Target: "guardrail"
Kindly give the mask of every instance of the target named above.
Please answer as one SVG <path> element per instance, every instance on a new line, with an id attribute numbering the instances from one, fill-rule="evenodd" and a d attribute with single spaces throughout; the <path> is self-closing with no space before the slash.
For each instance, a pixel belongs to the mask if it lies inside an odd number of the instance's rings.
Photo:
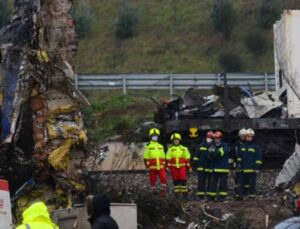
<path id="1" fill-rule="evenodd" d="M 169 89 L 171 96 L 174 90 L 179 89 L 186 89 L 192 87 L 196 87 L 202 89 L 210 89 L 216 84 L 223 84 L 224 79 L 222 74 L 175 74 L 169 73 L 171 74 L 80 74 L 76 76 L 76 85 L 81 89 L 85 89 L 89 90 L 94 89 L 123 89 L 123 93 L 126 94 L 129 89 Z M 273 74 L 240 74 L 227 74 L 227 84 L 231 86 L 250 87 L 255 90 L 260 89 L 271 90 L 275 90 L 275 78 Z"/>

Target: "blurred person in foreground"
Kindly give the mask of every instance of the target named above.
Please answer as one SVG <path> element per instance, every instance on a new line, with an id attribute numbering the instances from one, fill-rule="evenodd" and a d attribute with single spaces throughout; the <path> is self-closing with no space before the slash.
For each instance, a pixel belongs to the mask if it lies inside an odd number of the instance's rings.
<path id="1" fill-rule="evenodd" d="M 15 229 L 59 229 L 59 227 L 52 222 L 46 205 L 42 202 L 36 202 L 31 205 L 26 209 L 24 211 L 22 215 L 23 219 L 22 224 Z"/>
<path id="2" fill-rule="evenodd" d="M 110 210 L 110 201 L 106 195 L 104 194 L 98 194 L 96 195 L 89 195 L 87 198 L 87 212 L 89 217 L 89 221 L 91 224 L 91 229 L 117 229 L 119 228 L 116 222 L 110 215 L 111 211 Z"/>

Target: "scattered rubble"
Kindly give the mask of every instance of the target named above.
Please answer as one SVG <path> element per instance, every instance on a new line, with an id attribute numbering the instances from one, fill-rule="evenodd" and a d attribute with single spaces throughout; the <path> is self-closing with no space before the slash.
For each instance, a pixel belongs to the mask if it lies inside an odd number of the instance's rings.
<path id="1" fill-rule="evenodd" d="M 215 85 L 214 94 L 209 96 L 202 96 L 196 88 L 191 88 L 186 91 L 183 96 L 167 102 L 164 102 L 158 109 L 155 119 L 156 123 L 162 124 L 167 121 L 177 119 L 182 120 L 186 119 L 207 118 L 205 119 L 214 118 L 225 118 L 225 103 L 231 117 L 235 119 L 248 118 L 259 118 L 274 117 L 281 118 L 283 113 L 286 108 L 286 101 L 276 92 L 264 91 L 246 94 L 242 88 L 234 87 L 228 87 L 228 98 L 225 102 L 224 92 L 224 88 L 220 86 Z M 244 93 L 244 96 L 240 96 Z"/>
<path id="2" fill-rule="evenodd" d="M 150 193 L 148 178 L 145 172 L 136 173 L 124 172 L 110 172 L 94 173 L 90 174 L 89 179 L 90 187 L 93 192 L 108 192 L 113 201 L 119 202 L 136 203 L 138 207 L 140 228 L 232 228 L 265 228 L 266 215 L 269 215 L 269 225 L 275 225 L 283 219 L 293 216 L 292 209 L 289 201 L 285 202 L 281 201 L 285 193 L 279 193 L 275 190 L 274 183 L 279 170 L 264 170 L 259 174 L 257 187 L 258 193 L 256 200 L 235 201 L 232 197 L 234 196 L 233 189 L 234 182 L 231 176 L 229 180 L 230 194 L 230 198 L 225 202 L 204 202 L 197 199 L 195 192 L 197 185 L 197 175 L 190 172 L 188 182 L 190 191 L 189 195 L 185 198 L 176 199 L 172 193 L 172 183 L 168 179 L 168 194 L 165 199 L 161 199 L 158 194 L 159 190 L 154 194 Z M 212 219 L 208 214 L 219 220 Z M 203 210 L 204 206 L 206 210 L 207 216 Z"/>

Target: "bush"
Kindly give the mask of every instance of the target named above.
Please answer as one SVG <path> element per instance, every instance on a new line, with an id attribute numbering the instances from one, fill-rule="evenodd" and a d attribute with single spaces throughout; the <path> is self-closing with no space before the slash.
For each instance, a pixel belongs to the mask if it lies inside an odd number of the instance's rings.
<path id="1" fill-rule="evenodd" d="M 220 54 L 219 59 L 219 63 L 225 72 L 237 72 L 242 70 L 242 61 L 240 56 L 239 55 L 228 52 L 223 52 L 225 53 Z"/>
<path id="2" fill-rule="evenodd" d="M 7 0 L 0 0 L 0 29 L 8 22 L 10 18 L 11 10 Z"/>
<path id="3" fill-rule="evenodd" d="M 261 55 L 265 53 L 267 49 L 267 41 L 265 37 L 261 34 L 257 32 L 249 32 L 245 37 L 244 41 L 246 46 L 249 50 L 250 51 L 255 55 Z"/>
<path id="4" fill-rule="evenodd" d="M 259 23 L 262 28 L 267 28 L 265 29 L 271 28 L 275 21 L 279 19 L 282 11 L 281 3 L 280 0 L 261 0 L 260 7 L 260 14 L 258 18 L 259 19 Z"/>
<path id="5" fill-rule="evenodd" d="M 75 6 L 74 14 L 73 16 L 76 22 L 76 32 L 79 38 L 83 38 L 86 36 L 87 36 L 91 29 L 91 25 L 94 18 L 92 11 L 90 6 L 84 3 L 80 3 L 79 5 Z"/>
<path id="6" fill-rule="evenodd" d="M 213 25 L 215 31 L 222 32 L 227 40 L 228 39 L 229 39 L 233 29 L 235 25 L 236 19 L 235 13 L 233 7 L 233 6 L 230 0 L 215 0 L 213 6 L 211 13 L 211 17 Z"/>
<path id="7" fill-rule="evenodd" d="M 125 5 L 122 5 L 119 11 L 119 16 L 117 21 L 116 26 L 115 34 L 117 38 L 122 39 L 126 39 L 132 37 L 134 34 L 134 30 L 136 26 L 138 23 L 138 15 L 137 10 L 133 8 L 127 4 L 123 4 Z"/>

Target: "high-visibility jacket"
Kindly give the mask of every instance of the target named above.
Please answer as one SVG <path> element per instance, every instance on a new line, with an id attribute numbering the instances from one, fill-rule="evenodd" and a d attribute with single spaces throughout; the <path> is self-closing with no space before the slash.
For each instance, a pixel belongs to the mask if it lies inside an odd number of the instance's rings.
<path id="1" fill-rule="evenodd" d="M 243 143 L 240 149 L 237 160 L 240 165 L 242 172 L 247 173 L 252 173 L 259 169 L 262 163 L 262 153 L 259 147 L 253 142 L 246 142 L 244 143 Z"/>
<path id="2" fill-rule="evenodd" d="M 173 145 L 170 147 L 169 148 L 166 156 L 168 164 L 168 167 L 175 168 L 180 168 L 186 166 L 190 167 L 190 153 L 187 147 L 180 145 Z"/>
<path id="3" fill-rule="evenodd" d="M 194 163 L 196 167 L 197 171 L 210 172 L 211 172 L 210 161 L 208 157 L 209 149 L 212 145 L 212 143 L 207 143 L 206 141 L 201 144 L 200 145 L 197 150 L 195 155 L 193 158 Z"/>
<path id="4" fill-rule="evenodd" d="M 15 229 L 59 229 L 59 227 L 54 224 L 51 220 L 46 206 L 43 202 L 38 202 L 34 204 L 33 204 L 23 212 L 23 218 L 22 225 L 19 226 Z"/>
<path id="5" fill-rule="evenodd" d="M 223 142 L 222 142 L 218 145 L 214 144 L 214 146 L 215 148 L 213 153 L 214 157 L 211 157 L 211 167 L 213 171 L 213 172 L 222 173 L 229 173 L 229 148 L 227 144 Z"/>
<path id="6" fill-rule="evenodd" d="M 159 170 L 165 167 L 166 162 L 165 159 L 166 155 L 165 157 L 164 147 L 159 143 L 154 141 L 150 141 L 145 147 L 144 158 L 146 160 L 146 164 L 149 169 L 154 170 Z"/>

